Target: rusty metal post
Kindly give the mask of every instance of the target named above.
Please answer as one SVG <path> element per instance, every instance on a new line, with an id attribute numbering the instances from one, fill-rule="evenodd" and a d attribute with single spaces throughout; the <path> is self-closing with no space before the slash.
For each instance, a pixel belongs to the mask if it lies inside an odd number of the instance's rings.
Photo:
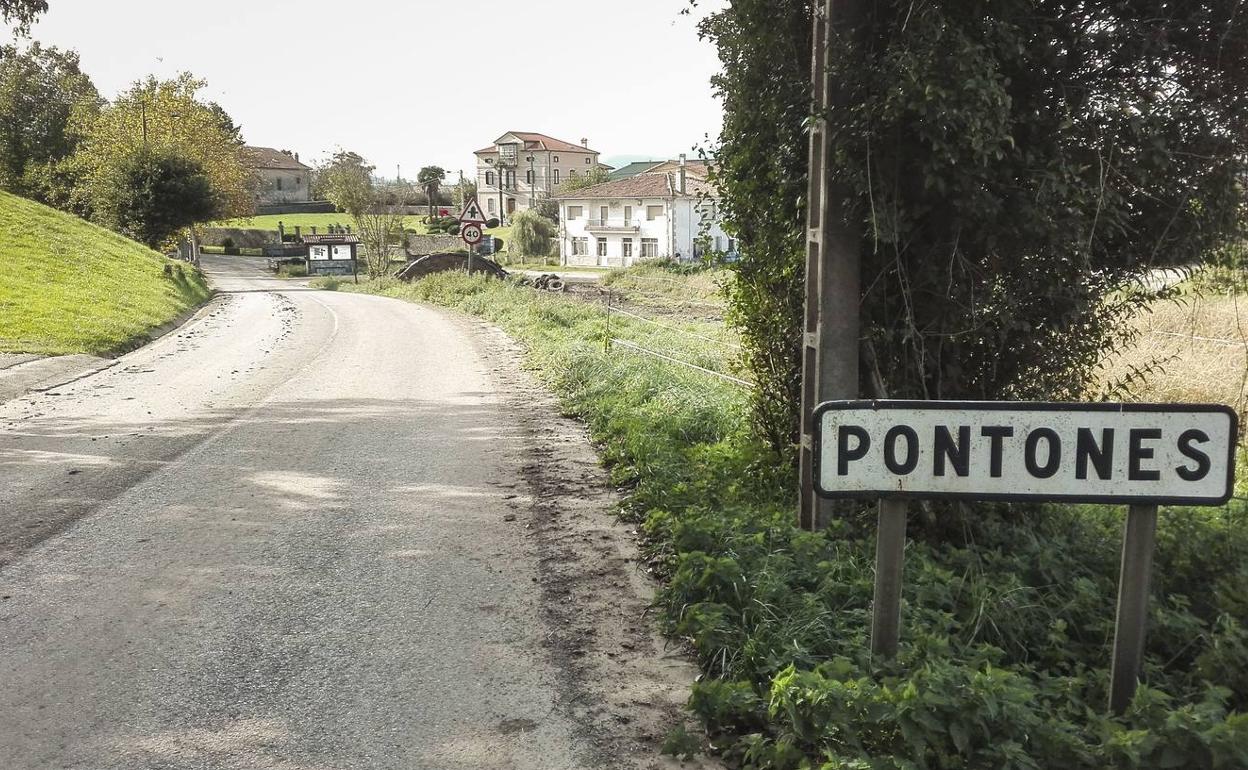
<path id="1" fill-rule="evenodd" d="M 812 49 L 812 91 L 815 122 L 810 136 L 807 217 L 807 248 L 806 285 L 799 460 L 799 525 L 811 531 L 825 527 L 832 514 L 832 504 L 815 496 L 813 473 L 813 410 L 822 401 L 858 398 L 859 353 L 860 242 L 855 230 L 845 221 L 849 199 L 846 189 L 832 181 L 829 165 L 830 148 L 828 113 L 845 105 L 848 95 L 828 78 L 829 51 L 842 45 L 861 19 L 862 0 L 823 0 L 815 9 Z"/>

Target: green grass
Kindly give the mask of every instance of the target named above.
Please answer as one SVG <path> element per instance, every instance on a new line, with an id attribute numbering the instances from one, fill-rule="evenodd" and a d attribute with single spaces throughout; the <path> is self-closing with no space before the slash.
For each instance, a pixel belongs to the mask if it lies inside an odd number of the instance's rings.
<path id="1" fill-rule="evenodd" d="M 146 333 L 205 301 L 211 295 L 202 274 L 187 264 L 168 259 L 142 245 L 76 217 L 0 191 L 0 352 L 20 352 L 52 355 L 78 353 L 105 354 L 122 350 L 143 339 Z"/>
<path id="2" fill-rule="evenodd" d="M 649 565 L 666 580 L 657 602 L 666 631 L 692 648 L 703 671 L 689 702 L 732 765 L 746 768 L 875 770 L 980 768 L 1100 770 L 1104 768 L 1248 768 L 1248 506 L 1242 498 L 1220 509 L 1164 508 L 1159 525 L 1144 677 L 1146 683 L 1123 718 L 1105 714 L 1123 508 L 1106 506 L 913 505 L 905 566 L 902 643 L 897 658 L 886 662 L 869 656 L 875 517 L 872 506 L 846 506 L 827 531 L 812 535 L 794 527 L 795 474 L 789 463 L 753 444 L 746 432 L 747 391 L 730 383 L 648 357 L 603 348 L 605 325 L 601 307 L 464 274 L 439 274 L 410 285 L 383 279 L 360 290 L 448 307 L 487 318 L 526 345 L 530 361 L 573 412 L 586 421 L 616 484 L 632 490 L 622 512 L 642 523 Z M 731 371 L 731 358 L 710 345 L 620 321 L 620 334 L 650 335 L 651 348 Z M 688 275 L 638 273 L 637 277 L 669 278 L 674 303 L 708 300 Z M 1248 492 L 1242 460 L 1239 495 Z"/>
<path id="3" fill-rule="evenodd" d="M 249 229 L 258 229 L 276 231 L 280 220 L 288 233 L 293 233 L 295 227 L 300 226 L 304 232 L 310 232 L 311 227 L 317 227 L 319 233 L 334 225 L 354 228 L 354 223 L 350 215 L 343 213 L 305 213 L 301 214 L 258 215 L 253 217 L 219 221 L 210 224 L 211 227 L 223 227 Z M 426 228 L 422 222 L 423 216 L 412 216 L 404 217 L 404 228 L 414 229 L 417 233 L 426 233 Z"/>

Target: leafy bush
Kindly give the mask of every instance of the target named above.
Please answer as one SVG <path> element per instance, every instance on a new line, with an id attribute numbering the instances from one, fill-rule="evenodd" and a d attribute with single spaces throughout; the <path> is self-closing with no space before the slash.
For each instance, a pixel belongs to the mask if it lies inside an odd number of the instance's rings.
<path id="1" fill-rule="evenodd" d="M 497 218 L 489 218 L 485 224 L 486 228 L 496 228 L 500 226 L 500 220 Z"/>

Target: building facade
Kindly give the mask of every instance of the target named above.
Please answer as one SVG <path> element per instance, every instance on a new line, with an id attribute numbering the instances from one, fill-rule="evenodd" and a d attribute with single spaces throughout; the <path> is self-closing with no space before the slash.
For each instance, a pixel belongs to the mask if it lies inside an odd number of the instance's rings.
<path id="1" fill-rule="evenodd" d="M 259 206 L 306 202 L 311 200 L 311 167 L 300 162 L 297 153 L 262 147 L 246 146 L 244 150 L 249 169 L 257 176 L 256 202 Z"/>
<path id="2" fill-rule="evenodd" d="M 737 244 L 722 228 L 717 202 L 709 196 L 710 188 L 705 181 L 678 171 L 640 174 L 556 196 L 560 207 L 560 243 L 561 263 L 566 266 L 626 267 L 644 259 L 695 260 L 711 252 L 734 256 Z"/>
<path id="3" fill-rule="evenodd" d="M 509 132 L 499 137 L 491 146 L 475 151 L 477 198 L 487 216 L 503 218 L 532 207 L 539 201 L 556 193 L 563 183 L 596 168 L 610 169 L 600 163 L 598 152 L 589 148 L 586 138 L 575 144 L 534 132 Z"/>

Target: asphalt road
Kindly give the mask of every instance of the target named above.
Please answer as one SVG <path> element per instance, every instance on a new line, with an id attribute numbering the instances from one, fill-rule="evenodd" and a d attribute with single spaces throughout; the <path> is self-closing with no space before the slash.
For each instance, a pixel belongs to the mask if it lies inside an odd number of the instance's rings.
<path id="1" fill-rule="evenodd" d="M 542 769 L 649 766 L 634 742 L 605 740 L 599 723 L 610 714 L 550 650 L 558 617 L 522 505 L 533 440 L 499 392 L 495 361 L 469 323 L 427 308 L 371 296 L 314 291 L 266 277 L 242 260 L 210 257 L 205 266 L 224 295 L 191 323 L 105 370 L 52 391 L 0 403 L 0 768 L 281 768 Z M 615 591 L 638 597 L 615 614 L 644 610 L 644 591 L 617 577 Z"/>

